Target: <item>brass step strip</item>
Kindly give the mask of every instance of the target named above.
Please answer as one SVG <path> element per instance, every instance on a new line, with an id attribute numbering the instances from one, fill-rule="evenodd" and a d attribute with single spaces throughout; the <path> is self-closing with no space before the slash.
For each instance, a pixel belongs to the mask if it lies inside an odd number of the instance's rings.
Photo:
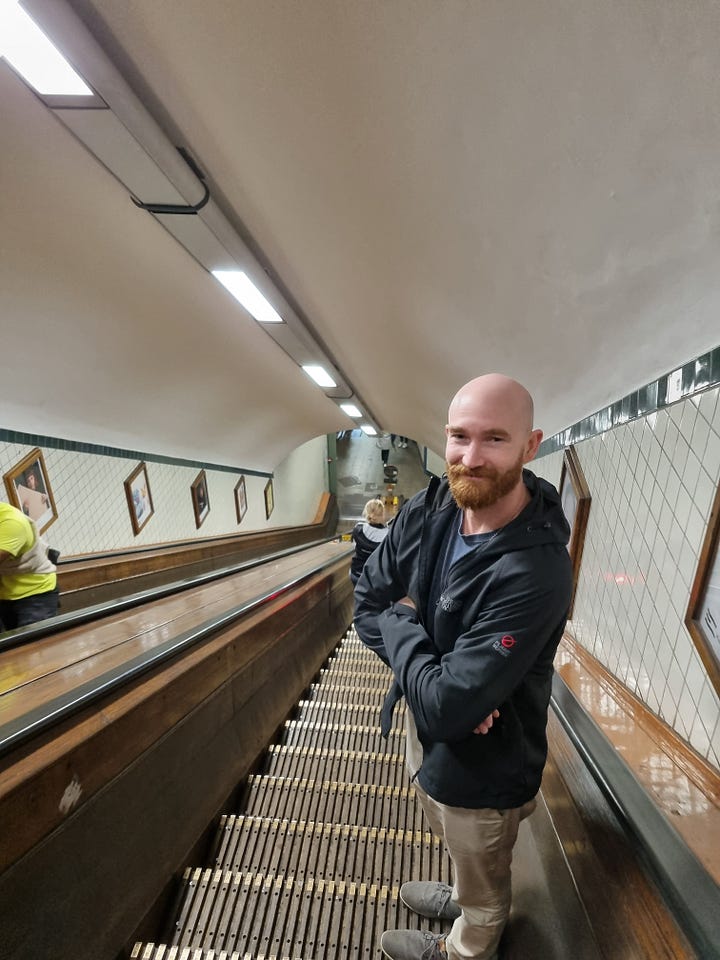
<path id="1" fill-rule="evenodd" d="M 314 821 L 299 821 L 242 815 L 222 817 L 216 843 L 215 867 L 226 871 L 289 874 L 296 878 L 319 877 L 361 881 L 382 886 L 390 878 L 402 878 L 418 872 L 422 875 L 448 875 L 448 864 L 444 861 L 440 841 L 429 832 L 400 830 Z"/>
<path id="2" fill-rule="evenodd" d="M 245 952 L 252 957 L 274 954 L 340 958 L 377 952 L 377 938 L 383 929 L 408 926 L 413 919 L 398 897 L 399 886 L 393 883 L 377 884 L 363 882 L 312 878 L 300 879 L 290 875 L 267 873 L 244 873 L 216 869 L 186 871 L 184 882 L 187 894 L 173 943 L 193 948 Z M 427 921 L 425 926 L 439 931 L 440 924 Z"/>
<path id="3" fill-rule="evenodd" d="M 237 812 L 222 816 L 212 853 L 216 866 L 190 868 L 185 872 L 181 902 L 171 945 L 138 944 L 132 960 L 365 960 L 377 956 L 380 937 L 384 929 L 409 927 L 441 930 L 440 924 L 421 921 L 402 904 L 397 893 L 403 881 L 420 876 L 450 879 L 450 865 L 441 843 L 429 832 L 406 772 L 404 758 L 404 702 L 399 703 L 394 715 L 395 725 L 386 741 L 379 735 L 380 710 L 393 676 L 390 670 L 349 631 L 297 707 L 296 716 L 283 726 L 280 743 L 269 746 L 261 771 L 247 778 Z"/>

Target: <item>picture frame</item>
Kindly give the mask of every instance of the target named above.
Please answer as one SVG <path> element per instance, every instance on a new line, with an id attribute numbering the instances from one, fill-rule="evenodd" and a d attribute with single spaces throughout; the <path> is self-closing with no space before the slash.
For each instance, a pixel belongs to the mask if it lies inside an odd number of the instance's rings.
<path id="1" fill-rule="evenodd" d="M 191 494 L 196 526 L 196 528 L 200 528 L 210 511 L 210 505 L 207 479 L 205 470 L 201 470 L 191 485 Z"/>
<path id="2" fill-rule="evenodd" d="M 572 617 L 583 552 L 585 536 L 591 503 L 591 494 L 575 448 L 572 444 L 564 450 L 559 490 L 563 510 L 570 526 L 570 538 L 568 544 L 568 549 L 571 558 L 573 575 L 572 592 L 568 618 Z"/>
<path id="3" fill-rule="evenodd" d="M 32 520 L 41 535 L 58 517 L 58 513 L 41 448 L 35 448 L 4 475 L 4 480 L 9 502 Z"/>
<path id="4" fill-rule="evenodd" d="M 269 519 L 274 509 L 274 498 L 273 481 L 271 477 L 267 482 L 264 489 L 264 499 L 266 519 Z"/>
<path id="5" fill-rule="evenodd" d="M 248 506 L 247 502 L 246 481 L 244 475 L 240 477 L 234 489 L 234 494 L 237 519 L 237 523 L 240 524 L 247 511 Z"/>
<path id="6" fill-rule="evenodd" d="M 685 623 L 716 692 L 720 695 L 720 481 L 716 492 L 703 544 L 700 552 L 696 574 L 692 585 Z"/>
<path id="7" fill-rule="evenodd" d="M 124 486 L 134 535 L 137 536 L 154 514 L 154 507 L 147 470 L 146 462 L 141 462 L 133 470 L 124 482 Z"/>

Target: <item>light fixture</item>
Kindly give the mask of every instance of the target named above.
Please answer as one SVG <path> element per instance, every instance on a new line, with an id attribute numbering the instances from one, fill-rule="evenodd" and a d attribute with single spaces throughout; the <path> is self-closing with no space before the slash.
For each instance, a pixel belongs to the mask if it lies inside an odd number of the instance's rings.
<path id="1" fill-rule="evenodd" d="M 54 115 L 129 191 L 132 202 L 150 215 L 257 320 L 262 323 L 266 333 L 295 364 L 310 368 L 322 365 L 317 375 L 312 369 L 305 369 L 332 402 L 353 401 L 363 413 L 356 414 L 373 420 L 373 414 L 318 339 L 312 327 L 279 284 L 267 263 L 261 261 L 211 194 L 210 183 L 187 146 L 175 144 L 74 9 L 75 0 L 23 0 L 44 43 L 48 37 L 82 75 L 82 87 L 61 87 L 71 93 L 35 93 Z M 12 12 L 17 20 L 18 0 L 0 0 L 0 56 L 10 56 L 7 23 Z M 77 96 L 79 88 L 92 95 Z M 27 78 L 29 89 L 37 81 Z M 29 19 L 23 10 L 19 18 Z M 43 61 L 51 57 L 43 52 Z"/>
<path id="2" fill-rule="evenodd" d="M 241 304 L 257 321 L 264 323 L 282 323 L 283 319 L 243 271 L 235 270 L 213 270 L 212 274 Z"/>
<path id="3" fill-rule="evenodd" d="M 303 365 L 302 368 L 315 383 L 324 388 L 333 388 L 337 386 L 336 382 L 334 381 L 323 367 L 319 365 Z"/>
<path id="4" fill-rule="evenodd" d="M 358 407 L 353 404 L 349 403 L 340 404 L 340 408 L 349 416 L 354 418 L 358 418 L 362 416 L 362 414 Z"/>
<path id="5" fill-rule="evenodd" d="M 0 53 L 35 91 L 41 95 L 94 96 L 93 92 L 16 0 L 0 0 Z"/>
<path id="6" fill-rule="evenodd" d="M 372 425 L 368 424 L 362 424 L 361 429 L 366 435 L 371 436 L 376 436 L 378 431 Z"/>

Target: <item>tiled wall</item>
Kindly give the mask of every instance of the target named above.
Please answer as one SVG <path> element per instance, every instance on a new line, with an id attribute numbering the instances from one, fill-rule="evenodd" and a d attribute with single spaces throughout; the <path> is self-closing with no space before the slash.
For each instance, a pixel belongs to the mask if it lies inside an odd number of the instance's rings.
<path id="1" fill-rule="evenodd" d="M 148 544 L 241 532 L 280 526 L 309 523 L 314 519 L 322 492 L 327 489 L 327 445 L 325 436 L 321 436 L 301 446 L 275 471 L 273 482 L 275 507 L 270 519 L 266 519 L 263 493 L 268 477 L 245 474 L 248 508 L 242 523 L 238 526 L 234 498 L 234 489 L 243 471 L 206 470 L 210 510 L 201 527 L 196 529 L 190 486 L 201 468 L 147 460 L 147 472 L 154 509 L 153 515 L 137 536 L 133 535 L 123 482 L 138 464 L 138 460 L 46 446 L 41 446 L 59 518 L 46 530 L 45 538 L 66 557 L 73 554 L 106 551 Z M 4 474 L 34 448 L 20 443 L 0 441 L 0 474 Z M 0 499 L 8 500 L 6 489 L 2 483 Z"/>
<path id="2" fill-rule="evenodd" d="M 582 563 L 570 629 L 576 639 L 710 762 L 720 767 L 720 702 L 684 622 L 691 589 L 720 474 L 720 387 L 716 386 L 574 444 L 592 496 Z M 561 449 L 534 460 L 532 469 L 558 486 L 563 457 Z"/>

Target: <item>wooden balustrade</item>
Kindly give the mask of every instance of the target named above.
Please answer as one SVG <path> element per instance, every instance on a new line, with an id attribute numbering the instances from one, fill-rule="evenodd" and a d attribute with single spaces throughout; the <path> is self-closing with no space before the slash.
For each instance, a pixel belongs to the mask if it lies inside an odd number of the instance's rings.
<path id="1" fill-rule="evenodd" d="M 134 550 L 115 551 L 110 553 L 77 555 L 61 558 L 58 570 L 58 581 L 61 597 L 61 612 L 66 613 L 113 600 L 141 591 L 212 571 L 233 564 L 262 557 L 272 553 L 332 536 L 337 526 L 338 510 L 335 497 L 325 492 L 321 497 L 316 515 L 312 523 L 300 526 L 284 527 L 208 538 L 158 544 Z"/>

